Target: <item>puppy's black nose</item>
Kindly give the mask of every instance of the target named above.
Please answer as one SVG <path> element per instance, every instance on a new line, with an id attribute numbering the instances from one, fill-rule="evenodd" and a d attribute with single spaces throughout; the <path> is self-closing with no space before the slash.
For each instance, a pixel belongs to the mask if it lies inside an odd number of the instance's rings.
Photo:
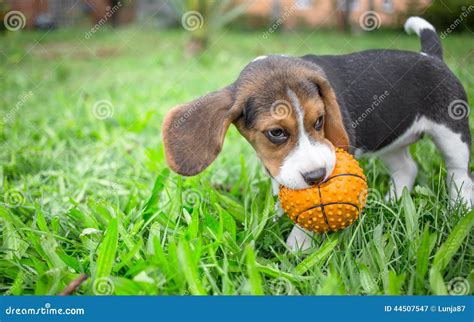
<path id="1" fill-rule="evenodd" d="M 305 181 L 308 185 L 314 185 L 319 183 L 324 179 L 326 175 L 326 170 L 323 168 L 322 168 L 303 174 L 303 177 Z"/>

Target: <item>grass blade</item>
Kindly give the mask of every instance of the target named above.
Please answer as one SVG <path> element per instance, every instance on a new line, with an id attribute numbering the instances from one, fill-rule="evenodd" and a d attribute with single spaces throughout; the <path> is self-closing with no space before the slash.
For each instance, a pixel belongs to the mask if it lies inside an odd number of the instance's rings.
<path id="1" fill-rule="evenodd" d="M 429 232 L 429 224 L 426 224 L 422 234 L 420 245 L 417 254 L 417 258 L 415 274 L 415 290 L 421 291 L 424 286 L 425 282 L 425 278 L 428 271 L 429 262 L 429 258 L 432 251 L 435 245 L 437 234 Z"/>
<path id="2" fill-rule="evenodd" d="M 118 232 L 118 223 L 116 218 L 113 218 L 110 222 L 106 232 L 103 240 L 99 247 L 98 254 L 96 269 L 94 276 L 96 280 L 105 277 L 109 277 L 112 271 L 114 264 L 117 250 L 118 240 L 119 235 Z"/>
<path id="3" fill-rule="evenodd" d="M 319 249 L 310 255 L 308 257 L 295 267 L 294 271 L 297 275 L 301 275 L 305 273 L 312 267 L 316 265 L 320 265 L 327 259 L 334 249 L 338 243 L 339 238 L 340 234 L 333 234 L 327 239 Z"/>
<path id="4" fill-rule="evenodd" d="M 188 284 L 190 293 L 194 295 L 205 295 L 206 292 L 201 282 L 201 278 L 199 277 L 198 268 L 193 257 L 189 242 L 182 236 L 180 237 L 177 251 L 178 255 L 178 259 L 180 266 L 180 268 L 183 272 L 186 280 Z"/>
<path id="5" fill-rule="evenodd" d="M 390 271 L 389 274 L 389 283 L 388 294 L 386 295 L 401 295 L 402 293 L 402 289 L 406 279 L 406 274 L 404 273 L 400 275 L 399 275 L 394 271 Z"/>
<path id="6" fill-rule="evenodd" d="M 159 197 L 165 186 L 165 182 L 171 172 L 168 168 L 164 168 L 156 178 L 153 186 L 151 195 L 145 205 L 143 212 L 143 219 L 146 221 L 156 212 L 158 211 L 158 205 Z"/>
<path id="7" fill-rule="evenodd" d="M 430 270 L 430 287 L 434 294 L 439 295 L 446 295 L 447 293 L 446 287 L 442 275 L 442 273 L 458 250 L 466 237 L 467 237 L 474 224 L 474 209 L 458 222 L 446 240 L 439 248 L 435 255 L 432 268 Z"/>
<path id="8" fill-rule="evenodd" d="M 258 270 L 257 265 L 255 253 L 253 248 L 248 244 L 246 247 L 246 251 L 247 257 L 246 255 L 247 270 L 251 292 L 251 294 L 256 295 L 264 295 L 262 284 L 262 279 Z"/>
<path id="9" fill-rule="evenodd" d="M 441 246 L 436 253 L 433 262 L 433 266 L 439 267 L 440 271 L 441 270 L 445 269 L 453 257 L 472 228 L 474 224 L 474 210 L 473 210 L 460 220 L 446 240 Z"/>
<path id="10" fill-rule="evenodd" d="M 377 284 L 373 278 L 371 273 L 368 268 L 365 265 L 361 265 L 359 269 L 360 273 L 360 279 L 361 285 L 364 290 L 367 294 L 373 294 L 377 291 L 378 287 Z"/>
<path id="11" fill-rule="evenodd" d="M 405 226 L 407 238 L 410 242 L 408 245 L 409 250 L 408 255 L 410 260 L 414 259 L 418 247 L 419 231 L 418 223 L 419 217 L 413 201 L 407 189 L 405 188 L 402 193 L 402 197 L 401 204 L 403 212 L 405 219 Z"/>

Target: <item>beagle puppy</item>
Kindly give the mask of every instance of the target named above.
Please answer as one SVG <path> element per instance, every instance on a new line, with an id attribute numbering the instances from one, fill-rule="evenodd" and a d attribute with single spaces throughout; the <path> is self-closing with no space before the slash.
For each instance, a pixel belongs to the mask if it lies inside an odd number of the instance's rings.
<path id="1" fill-rule="evenodd" d="M 162 129 L 166 158 L 170 168 L 181 175 L 192 176 L 204 170 L 219 155 L 228 126 L 233 123 L 253 147 L 273 181 L 274 193 L 278 192 L 279 184 L 294 189 L 305 189 L 329 177 L 335 165 L 335 147 L 343 148 L 354 154 L 375 153 L 385 162 L 391 174 L 392 186 L 388 197 L 400 197 L 404 187 L 412 189 L 417 173 L 417 166 L 407 149 L 423 135 L 429 135 L 444 157 L 448 174 L 447 180 L 452 200 L 462 200 L 470 204 L 474 203 L 473 183 L 469 170 L 471 152 L 471 135 L 468 120 L 468 109 L 466 92 L 460 82 L 443 61 L 441 41 L 432 25 L 422 18 L 410 17 L 405 24 L 405 31 L 417 33 L 421 40 L 421 52 L 394 50 L 370 50 L 344 55 L 290 57 L 282 55 L 274 55 L 257 58 L 244 68 L 236 81 L 226 87 L 174 108 L 166 115 Z M 312 234 L 295 225 L 286 243 L 293 249 L 305 249 L 311 246 Z M 458 109 L 463 106 L 467 111 L 460 118 Z"/>

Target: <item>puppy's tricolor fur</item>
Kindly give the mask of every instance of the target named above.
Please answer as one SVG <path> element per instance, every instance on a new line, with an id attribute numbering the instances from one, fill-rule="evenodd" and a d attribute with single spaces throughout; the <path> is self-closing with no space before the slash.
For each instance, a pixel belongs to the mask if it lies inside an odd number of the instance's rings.
<path id="1" fill-rule="evenodd" d="M 280 55 L 259 57 L 246 66 L 233 84 L 186 104 L 175 107 L 167 114 L 163 126 L 163 137 L 168 164 L 177 173 L 188 176 L 200 173 L 216 158 L 221 149 L 227 129 L 232 122 L 254 148 L 274 183 L 274 188 L 283 185 L 295 189 L 306 188 L 326 178 L 332 171 L 335 164 L 335 147 L 341 147 L 353 153 L 376 152 L 390 169 L 393 184 L 389 196 L 399 197 L 404 187 L 412 189 L 418 169 L 407 148 L 425 134 L 430 136 L 441 151 L 446 162 L 451 199 L 460 199 L 471 204 L 474 202 L 473 184 L 469 171 L 471 136 L 467 117 L 459 119 L 450 112 L 453 102 L 467 102 L 467 96 L 460 82 L 443 62 L 441 42 L 432 25 L 419 17 L 411 17 L 405 24 L 406 31 L 416 33 L 421 39 L 422 53 L 394 50 L 370 50 L 346 55 L 330 56 L 307 55 L 299 58 Z M 287 242 L 293 248 L 308 248 L 311 244 L 311 235 L 295 226 Z"/>

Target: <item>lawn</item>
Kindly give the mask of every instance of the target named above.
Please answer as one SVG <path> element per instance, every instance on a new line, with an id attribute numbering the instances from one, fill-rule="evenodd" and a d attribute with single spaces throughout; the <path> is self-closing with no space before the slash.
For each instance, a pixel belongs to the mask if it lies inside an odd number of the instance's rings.
<path id="1" fill-rule="evenodd" d="M 165 164 L 160 128 L 165 113 L 170 108 L 231 83 L 246 64 L 258 55 L 283 52 L 290 55 L 343 53 L 372 48 L 396 48 L 419 51 L 419 39 L 396 32 L 373 32 L 354 37 L 326 31 L 313 32 L 273 33 L 265 40 L 261 30 L 246 34 L 228 30 L 215 37 L 209 50 L 192 59 L 183 55 L 187 34 L 181 31 L 160 31 L 135 27 L 113 30 L 104 27 L 87 40 L 82 29 L 41 32 L 11 32 L 0 36 L 0 228 L 0 292 L 4 294 L 58 294 L 83 272 L 90 277 L 77 288 L 75 294 L 157 295 L 212 294 L 465 294 L 474 288 L 474 236 L 470 234 L 474 221 L 474 215 L 459 205 L 449 206 L 444 182 L 446 173 L 439 154 L 427 137 L 413 146 L 411 151 L 420 168 L 416 186 L 411 194 L 405 193 L 400 202 L 389 204 L 383 200 L 389 181 L 387 171 L 376 158 L 363 158 L 361 162 L 367 174 L 370 188 L 368 206 L 356 224 L 340 233 L 316 236 L 314 248 L 307 254 L 289 252 L 284 240 L 293 226 L 286 216 L 275 223 L 270 183 L 251 148 L 233 127 L 229 132 L 222 153 L 211 167 L 196 177 L 184 178 L 169 172 Z M 447 63 L 468 89 L 470 101 L 474 101 L 474 53 L 471 35 L 450 35 L 443 41 Z"/>

